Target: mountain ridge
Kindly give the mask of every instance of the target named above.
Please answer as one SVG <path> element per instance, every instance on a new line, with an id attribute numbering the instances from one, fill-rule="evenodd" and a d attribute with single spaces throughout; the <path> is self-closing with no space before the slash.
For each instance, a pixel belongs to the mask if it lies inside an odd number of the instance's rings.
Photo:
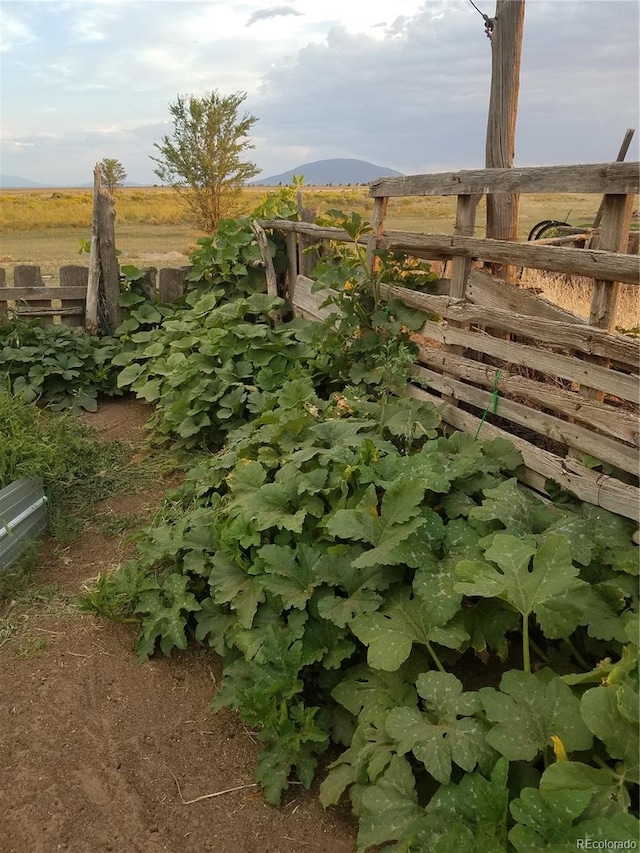
<path id="1" fill-rule="evenodd" d="M 387 167 L 377 165 L 363 160 L 348 158 L 332 158 L 303 164 L 279 174 L 257 179 L 251 182 L 250 185 L 272 186 L 291 183 L 294 175 L 303 175 L 305 184 L 311 186 L 356 184 L 367 183 L 381 177 L 389 177 L 402 176 L 402 173 Z"/>

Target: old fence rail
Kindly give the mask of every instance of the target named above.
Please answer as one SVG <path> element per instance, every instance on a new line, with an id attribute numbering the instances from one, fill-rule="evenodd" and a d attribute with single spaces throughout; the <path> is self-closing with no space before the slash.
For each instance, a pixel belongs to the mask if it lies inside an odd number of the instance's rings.
<path id="1" fill-rule="evenodd" d="M 89 269 L 80 265 L 66 265 L 59 269 L 59 285 L 46 285 L 40 267 L 35 265 L 16 265 L 13 269 L 13 286 L 7 284 L 6 269 L 0 267 L 0 315 L 12 311 L 25 318 L 41 318 L 45 324 L 54 324 L 54 318 L 59 317 L 61 323 L 74 326 L 84 326 Z M 157 294 L 161 303 L 169 303 L 185 291 L 186 275 L 191 267 L 171 268 L 149 268 L 145 269 L 145 277 L 138 283 L 150 298 Z"/>
<path id="2" fill-rule="evenodd" d="M 436 294 L 383 286 L 383 298 L 394 298 L 429 315 L 415 339 L 419 353 L 407 394 L 437 405 L 446 424 L 475 435 L 482 423 L 482 437 L 506 436 L 522 453 L 525 463 L 519 479 L 544 494 L 550 479 L 584 500 L 635 520 L 640 514 L 640 491 L 638 487 L 638 449 L 640 445 L 638 414 L 640 351 L 638 340 L 615 332 L 615 312 L 620 284 L 640 285 L 640 266 L 638 256 L 626 253 L 634 196 L 639 190 L 638 163 L 608 164 L 517 169 L 490 169 L 382 179 L 371 184 L 370 194 L 374 199 L 373 234 L 364 239 L 372 265 L 376 250 L 391 250 L 434 261 L 452 261 L 450 279 L 439 282 Z M 567 192 L 604 194 L 599 248 L 591 250 L 532 243 L 513 243 L 474 236 L 475 210 L 481 193 Z M 319 307 L 327 295 L 312 292 L 313 281 L 301 250 L 312 241 L 351 241 L 342 229 L 281 220 L 264 220 L 261 227 L 286 233 L 289 250 L 289 298 L 296 313 L 318 320 L 327 319 L 332 309 Z M 492 262 L 589 277 L 594 281 L 589 321 L 489 274 L 487 268 Z M 458 213 L 453 235 L 425 234 L 383 229 L 388 198 L 409 195 L 458 195 Z M 495 387 L 498 391 L 497 412 L 492 412 Z M 483 424 L 483 412 L 490 412 Z"/>

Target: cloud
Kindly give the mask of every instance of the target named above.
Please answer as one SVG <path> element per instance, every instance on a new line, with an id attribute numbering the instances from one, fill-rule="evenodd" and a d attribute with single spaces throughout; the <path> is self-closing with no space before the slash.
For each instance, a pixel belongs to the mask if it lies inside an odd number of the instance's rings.
<path id="1" fill-rule="evenodd" d="M 0 12 L 1 25 L 0 28 L 0 52 L 7 52 L 13 49 L 31 44 L 37 41 L 37 37 L 27 25 L 22 21 L 9 13 L 5 9 Z"/>
<path id="2" fill-rule="evenodd" d="M 351 33 L 343 26 L 332 27 L 324 44 L 308 44 L 287 61 L 281 61 L 266 73 L 260 93 L 249 106 L 261 117 L 260 128 L 268 146 L 275 148 L 280 141 L 313 148 L 314 157 L 360 157 L 407 173 L 483 166 L 491 67 L 491 45 L 485 35 L 482 21 L 468 4 L 451 0 L 430 0 L 414 15 L 398 16 L 379 38 Z M 626 126 L 638 126 L 638 75 L 637 6 L 627 2 L 586 3 L 569 1 L 528 4 L 524 40 L 515 163 L 525 165 L 606 161 L 614 158 Z"/>
<path id="3" fill-rule="evenodd" d="M 251 15 L 245 26 L 248 27 L 261 20 L 271 19 L 276 17 L 287 16 L 301 16 L 302 13 L 288 6 L 280 6 L 258 10 Z"/>

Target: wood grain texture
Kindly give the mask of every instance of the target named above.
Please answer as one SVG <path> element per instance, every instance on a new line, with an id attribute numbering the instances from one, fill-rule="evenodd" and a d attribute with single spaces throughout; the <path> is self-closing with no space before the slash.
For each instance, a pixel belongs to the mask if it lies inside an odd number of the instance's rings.
<path id="1" fill-rule="evenodd" d="M 467 298 L 472 302 L 487 308 L 494 308 L 513 311 L 520 314 L 567 322 L 571 324 L 586 324 L 587 320 L 542 298 L 538 295 L 527 290 L 510 285 L 503 280 L 495 277 L 483 270 L 473 269 L 470 274 L 467 290 Z"/>
<path id="2" fill-rule="evenodd" d="M 383 178 L 370 183 L 369 197 L 389 196 L 388 197 L 436 195 L 444 196 L 467 194 L 504 193 L 553 193 L 636 194 L 640 191 L 640 175 L 638 162 L 620 163 L 588 164 L 515 168 L 498 168 Z"/>
<path id="3" fill-rule="evenodd" d="M 609 436 L 640 448 L 640 424 L 636 412 L 591 400 L 587 400 L 577 393 L 525 377 L 503 368 L 499 381 L 500 392 L 520 400 L 529 401 L 536 407 L 553 411 Z M 418 361 L 423 364 L 461 380 L 492 389 L 498 368 L 442 350 L 420 345 Z"/>
<path id="4" fill-rule="evenodd" d="M 638 476 L 638 456 L 637 449 L 596 433 L 583 427 L 564 420 L 530 406 L 499 396 L 496 414 L 514 423 L 525 427 L 569 448 L 574 448 L 584 453 L 589 454 L 622 470 Z M 413 379 L 419 383 L 439 392 L 445 397 L 468 403 L 477 408 L 481 412 L 492 404 L 493 395 L 490 391 L 476 388 L 466 383 L 438 373 L 426 368 L 416 367 L 413 372 Z"/>
<path id="5" fill-rule="evenodd" d="M 501 340 L 490 335 L 448 327 L 432 321 L 426 321 L 419 333 L 426 338 L 450 346 L 462 346 L 503 360 L 507 363 L 522 365 L 553 377 L 561 377 L 567 380 L 596 389 L 603 389 L 608 393 L 636 403 L 638 399 L 638 378 L 575 358 L 548 351 L 534 346 Z"/>
<path id="6" fill-rule="evenodd" d="M 491 424 L 485 423 L 482 427 L 480 439 L 489 439 L 500 437 L 507 439 L 522 453 L 525 466 L 537 476 L 531 478 L 524 475 L 522 479 L 542 491 L 545 479 L 551 479 L 564 489 L 570 491 L 580 499 L 636 521 L 640 513 L 640 490 L 603 474 L 598 474 L 584 467 L 575 459 L 569 458 L 563 459 Z M 456 407 L 442 402 L 439 398 L 413 386 L 407 386 L 407 395 L 432 404 L 437 408 L 445 422 L 457 429 L 474 435 L 481 423 L 479 418 Z"/>
<path id="7" fill-rule="evenodd" d="M 474 324 L 509 332 L 540 342 L 587 354 L 606 357 L 640 370 L 640 345 L 636 339 L 602 330 L 591 326 L 529 316 L 497 308 L 487 308 L 449 297 L 432 295 L 399 287 L 382 286 L 381 293 L 383 297 L 399 299 L 408 306 L 439 315 L 458 324 Z"/>

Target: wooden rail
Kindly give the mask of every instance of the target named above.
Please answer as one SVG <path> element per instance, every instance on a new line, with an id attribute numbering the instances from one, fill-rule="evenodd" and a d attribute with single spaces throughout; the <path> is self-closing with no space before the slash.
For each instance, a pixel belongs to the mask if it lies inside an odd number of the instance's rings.
<path id="1" fill-rule="evenodd" d="M 412 335 L 419 352 L 406 393 L 437 405 L 445 424 L 475 434 L 493 400 L 497 380 L 498 412 L 489 414 L 482 426 L 482 437 L 505 436 L 522 452 L 525 463 L 519 478 L 543 494 L 549 478 L 584 500 L 636 520 L 640 511 L 638 481 L 640 348 L 637 340 L 613 331 L 615 297 L 620 283 L 640 285 L 639 257 L 621 253 L 627 241 L 631 193 L 638 192 L 638 164 L 619 163 L 580 167 L 551 167 L 517 170 L 486 170 L 379 180 L 370 187 L 379 211 L 374 234 L 363 238 L 369 268 L 375 270 L 375 253 L 382 249 L 433 260 L 453 260 L 450 284 L 441 281 L 436 294 L 383 285 L 381 298 L 397 300 L 428 315 L 419 333 Z M 477 194 L 489 192 L 561 192 L 604 192 L 602 233 L 609 235 L 603 249 L 582 249 L 531 242 L 523 244 L 472 236 Z M 589 277 L 596 283 L 590 322 L 478 268 L 480 263 L 518 266 Z M 454 235 L 427 234 L 383 229 L 384 200 L 395 195 L 458 195 L 457 225 Z M 353 242 L 342 229 L 282 220 L 264 220 L 260 225 L 286 233 L 289 255 L 289 287 L 295 312 L 311 319 L 330 322 L 333 306 L 320 307 L 328 293 L 313 293 L 311 277 L 298 274 L 297 259 L 290 256 L 297 240 Z M 582 463 L 585 455 L 599 460 L 594 471 Z"/>
<path id="2" fill-rule="evenodd" d="M 40 318 L 44 324 L 52 325 L 57 317 L 63 325 L 84 326 L 89 267 L 77 265 L 62 266 L 59 271 L 59 285 L 46 285 L 39 265 L 16 265 L 13 270 L 13 285 L 7 285 L 6 269 L 0 267 L 0 315 L 13 312 L 24 318 Z M 145 269 L 145 276 L 138 284 L 145 292 L 148 298 L 156 299 L 166 305 L 184 293 L 186 285 L 186 276 L 190 267 L 158 269 L 151 267 Z"/>
<path id="3" fill-rule="evenodd" d="M 465 170 L 454 172 L 396 177 L 379 179 L 370 184 L 370 197 L 437 196 L 514 193 L 523 194 L 537 193 L 624 194 L 637 194 L 640 190 L 639 164 L 635 162 L 499 169 Z"/>

